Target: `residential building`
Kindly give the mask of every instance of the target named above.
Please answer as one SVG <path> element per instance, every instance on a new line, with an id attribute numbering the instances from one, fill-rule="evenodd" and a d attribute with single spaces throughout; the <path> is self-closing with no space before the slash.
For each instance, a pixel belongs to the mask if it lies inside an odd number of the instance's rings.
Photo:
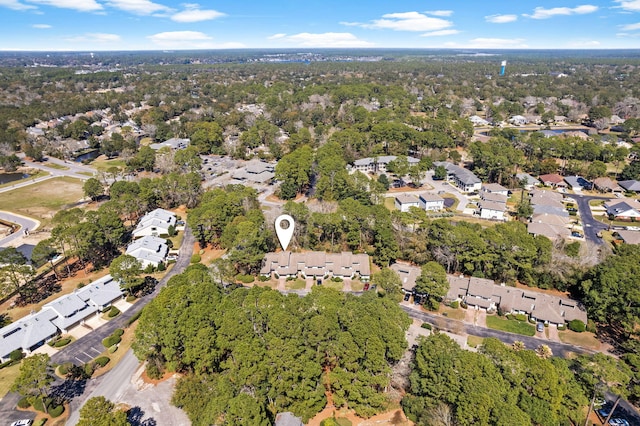
<path id="1" fill-rule="evenodd" d="M 516 178 L 520 180 L 522 182 L 524 182 L 524 189 L 527 190 L 531 190 L 535 187 L 539 185 L 540 185 L 540 181 L 529 174 L 527 173 L 518 173 L 517 175 L 516 173 Z"/>
<path id="2" fill-rule="evenodd" d="M 8 360 L 10 353 L 15 350 L 19 350 L 30 353 L 60 333 L 66 333 L 72 328 L 81 324 L 92 315 L 101 312 L 117 300 L 122 298 L 123 294 L 118 282 L 109 275 L 107 275 L 71 293 L 60 297 L 44 305 L 40 312 L 33 313 L 15 322 L 0 329 L 0 358 L 2 362 Z"/>
<path id="3" fill-rule="evenodd" d="M 523 289 L 497 284 L 492 280 L 474 277 L 465 277 L 461 275 L 453 275 L 447 274 L 447 280 L 450 288 L 444 300 L 452 301 L 457 300 L 464 302 L 471 308 L 493 311 L 499 309 L 506 313 L 522 313 L 528 315 L 531 319 L 553 325 L 562 325 L 572 320 L 577 319 L 587 324 L 587 312 L 577 301 L 536 291 Z M 395 263 L 389 267 L 398 273 L 402 281 L 403 291 L 408 292 L 414 292 L 415 282 L 421 271 L 419 267 L 401 263 Z"/>
<path id="4" fill-rule="evenodd" d="M 625 191 L 630 192 L 640 193 L 640 181 L 636 180 L 625 180 L 627 181 L 621 181 L 617 183 L 625 190 Z"/>
<path id="5" fill-rule="evenodd" d="M 616 193 L 620 193 L 624 192 L 624 189 L 614 181 L 607 177 L 602 177 L 594 179 L 593 184 L 597 190 L 607 193 L 608 192 Z"/>
<path id="6" fill-rule="evenodd" d="M 575 175 L 573 176 L 568 176 L 564 178 L 565 183 L 566 182 L 570 189 L 577 190 L 589 190 L 593 188 L 593 184 L 584 178 L 580 176 Z"/>
<path id="7" fill-rule="evenodd" d="M 606 203 L 605 204 L 606 211 L 608 215 L 613 217 L 618 220 L 629 220 L 640 219 L 640 204 L 637 200 L 629 199 L 628 200 L 622 201 L 613 200 Z"/>
<path id="8" fill-rule="evenodd" d="M 640 244 L 640 231 L 623 230 L 619 230 L 615 232 L 618 234 L 619 238 L 623 240 L 624 243 L 628 244 L 632 244 L 636 245 Z"/>
<path id="9" fill-rule="evenodd" d="M 260 273 L 265 276 L 276 274 L 280 277 L 294 277 L 302 274 L 306 277 L 321 278 L 325 276 L 351 279 L 357 276 L 366 281 L 370 279 L 371 272 L 369 256 L 365 254 L 354 254 L 350 252 L 334 253 L 316 252 L 293 253 L 288 251 L 266 253 Z"/>
<path id="10" fill-rule="evenodd" d="M 529 120 L 525 117 L 521 115 L 515 115 L 508 119 L 509 123 L 514 125 L 517 126 L 525 125 L 529 123 Z"/>
<path id="11" fill-rule="evenodd" d="M 567 184 L 562 176 L 556 173 L 552 174 L 539 175 L 538 180 L 547 186 L 556 187 L 567 187 Z"/>
<path id="12" fill-rule="evenodd" d="M 485 193 L 498 194 L 506 196 L 508 196 L 509 190 L 501 185 L 496 183 L 488 183 L 482 185 L 481 191 Z"/>
<path id="13" fill-rule="evenodd" d="M 490 122 L 483 118 L 478 116 L 479 115 L 473 115 L 469 117 L 469 121 L 471 121 L 474 126 L 486 126 L 490 125 Z"/>
<path id="14" fill-rule="evenodd" d="M 158 208 L 146 214 L 141 218 L 132 234 L 134 239 L 149 235 L 154 236 L 169 235 L 171 227 L 175 228 L 176 222 L 176 217 L 172 212 Z"/>
<path id="15" fill-rule="evenodd" d="M 246 165 L 233 173 L 233 178 L 242 181 L 250 181 L 255 183 L 264 184 L 270 182 L 275 176 L 275 164 L 265 162 L 258 160 L 253 160 L 246 163 Z"/>
<path id="16" fill-rule="evenodd" d="M 190 145 L 190 139 L 186 138 L 185 139 L 179 138 L 172 138 L 168 140 L 163 142 L 150 144 L 149 147 L 155 150 L 158 150 L 162 148 L 167 147 L 174 150 L 184 149 Z"/>
<path id="17" fill-rule="evenodd" d="M 479 212 L 480 218 L 487 219 L 504 221 L 506 220 L 505 213 L 507 211 L 506 204 L 501 202 L 492 201 L 484 200 L 479 201 Z"/>
<path id="18" fill-rule="evenodd" d="M 438 195 L 433 193 L 422 193 L 419 197 L 419 207 L 427 211 L 439 211 L 444 209 L 444 199 Z"/>
<path id="19" fill-rule="evenodd" d="M 420 207 L 420 203 L 418 198 L 414 195 L 408 194 L 400 194 L 395 197 L 394 205 L 396 209 L 402 212 L 408 212 L 411 206 L 416 208 Z"/>
<path id="20" fill-rule="evenodd" d="M 355 170 L 360 171 L 364 173 L 384 173 L 387 171 L 387 167 L 389 163 L 396 160 L 397 156 L 389 155 L 391 156 L 368 157 L 355 160 L 353 165 L 350 170 Z M 414 166 L 418 164 L 420 160 L 416 158 L 408 156 L 407 159 L 410 166 Z"/>
<path id="21" fill-rule="evenodd" d="M 126 254 L 133 256 L 141 263 L 143 269 L 147 268 L 150 265 L 156 268 L 165 261 L 169 249 L 165 239 L 154 236 L 147 235 L 134 241 L 127 247 Z"/>
<path id="22" fill-rule="evenodd" d="M 545 223 L 543 222 L 532 222 L 527 225 L 527 229 L 528 233 L 537 236 L 544 236 L 552 240 L 564 239 L 570 237 L 570 230 L 564 226 Z"/>
<path id="23" fill-rule="evenodd" d="M 434 162 L 434 167 L 444 167 L 447 172 L 447 181 L 452 182 L 463 192 L 469 193 L 470 192 L 475 192 L 480 190 L 482 186 L 482 181 L 471 171 L 448 162 Z"/>

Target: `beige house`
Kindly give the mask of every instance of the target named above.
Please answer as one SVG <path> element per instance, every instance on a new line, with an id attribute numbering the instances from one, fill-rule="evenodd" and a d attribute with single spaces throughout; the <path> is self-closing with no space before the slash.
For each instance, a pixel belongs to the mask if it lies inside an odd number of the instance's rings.
<path id="1" fill-rule="evenodd" d="M 316 251 L 300 253 L 293 253 L 289 251 L 266 253 L 263 262 L 260 274 L 264 276 L 271 276 L 276 274 L 280 277 L 294 277 L 300 275 L 307 277 L 321 278 L 325 276 L 344 278 L 353 278 L 358 276 L 365 281 L 370 280 L 371 270 L 369 256 L 365 254 L 353 254 L 352 252 L 328 253 Z"/>

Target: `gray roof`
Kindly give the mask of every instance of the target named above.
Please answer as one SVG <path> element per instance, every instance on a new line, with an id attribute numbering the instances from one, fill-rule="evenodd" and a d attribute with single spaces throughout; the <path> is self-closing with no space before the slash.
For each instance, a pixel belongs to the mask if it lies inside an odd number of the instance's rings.
<path id="1" fill-rule="evenodd" d="M 634 180 L 628 180 L 624 181 L 621 181 L 617 183 L 623 188 L 628 191 L 636 192 L 640 192 L 640 181 Z"/>
<path id="2" fill-rule="evenodd" d="M 536 235 L 541 235 L 551 239 L 564 238 L 568 237 L 570 234 L 570 230 L 562 226 L 553 225 L 545 223 L 529 223 L 527 226 L 527 230 L 529 234 Z"/>
<path id="3" fill-rule="evenodd" d="M 402 289 L 409 292 L 413 291 L 416 281 L 417 277 L 421 274 L 421 268 L 404 263 L 394 263 L 389 267 L 399 275 L 402 283 Z"/>
<path id="4" fill-rule="evenodd" d="M 617 203 L 613 204 L 613 203 L 606 205 L 607 213 L 615 216 L 619 216 L 625 213 L 629 212 L 635 215 L 640 215 L 640 213 L 635 203 L 624 201 Z"/>
<path id="5" fill-rule="evenodd" d="M 17 349 L 28 349 L 40 342 L 48 339 L 58 333 L 58 329 L 50 321 L 58 315 L 52 309 L 45 309 L 37 313 L 32 314 L 0 329 L 0 358 L 7 358 L 9 353 Z"/>
<path id="6" fill-rule="evenodd" d="M 503 192 L 508 191 L 508 189 L 499 184 L 495 183 L 488 183 L 482 185 L 482 190 L 488 192 L 488 193 L 497 192 Z"/>
<path id="7" fill-rule="evenodd" d="M 569 217 L 569 213 L 562 208 L 548 205 L 534 205 L 533 207 L 534 215 L 543 214 L 547 214 L 556 215 L 564 217 Z"/>
<path id="8" fill-rule="evenodd" d="M 346 277 L 350 277 L 356 274 L 367 277 L 371 274 L 369 258 L 368 254 L 354 254 L 350 252 L 335 253 L 315 252 L 294 253 L 287 251 L 272 253 L 266 253 L 260 273 L 267 274 L 276 273 L 280 275 L 293 275 L 301 272 L 307 275 L 319 276 L 329 273 L 335 276 Z"/>
<path id="9" fill-rule="evenodd" d="M 445 168 L 449 174 L 453 174 L 459 181 L 466 185 L 472 185 L 477 183 L 481 183 L 481 180 L 474 174 L 470 170 L 460 167 L 449 162 L 433 162 L 434 166 L 438 167 L 441 166 Z"/>
<path id="10" fill-rule="evenodd" d="M 190 145 L 190 139 L 172 138 L 168 140 L 160 143 L 154 143 L 149 145 L 149 147 L 155 150 L 158 150 L 164 147 L 168 147 L 172 149 L 183 149 Z"/>
<path id="11" fill-rule="evenodd" d="M 106 306 L 123 295 L 123 292 L 120 287 L 119 282 L 113 279 L 110 274 L 97 280 L 89 284 L 77 291 L 78 297 L 85 301 L 90 303 L 98 307 Z"/>
<path id="12" fill-rule="evenodd" d="M 485 201 L 488 201 L 497 203 L 506 204 L 508 198 L 509 197 L 500 193 L 492 192 L 481 191 L 480 198 Z"/>
<path id="13" fill-rule="evenodd" d="M 526 180 L 526 184 L 529 185 L 539 185 L 540 181 L 529 174 L 527 173 L 519 173 L 515 176 L 520 180 Z"/>
<path id="14" fill-rule="evenodd" d="M 82 299 L 78 297 L 76 293 L 72 293 L 58 298 L 53 301 L 43 305 L 43 308 L 48 307 L 53 309 L 60 315 L 64 317 L 68 317 L 72 316 L 77 312 L 85 308 L 86 304 Z"/>
<path id="15" fill-rule="evenodd" d="M 275 426 L 305 426 L 302 422 L 301 418 L 297 417 L 291 412 L 285 412 L 283 413 L 277 413 L 275 420 Z"/>
<path id="16" fill-rule="evenodd" d="M 397 156 L 389 155 L 390 156 L 368 157 L 359 159 L 354 161 L 354 166 L 367 166 L 375 163 L 387 165 L 389 163 L 397 159 Z M 408 164 L 413 165 L 419 163 L 420 160 L 414 157 L 407 156 Z"/>
<path id="17" fill-rule="evenodd" d="M 444 201 L 444 198 L 443 198 L 436 194 L 426 192 L 428 193 L 424 193 L 420 194 L 419 198 L 424 202 L 437 202 Z"/>
<path id="18" fill-rule="evenodd" d="M 588 189 L 591 188 L 592 184 L 584 178 L 580 176 L 574 175 L 576 176 L 568 176 L 564 178 L 565 182 L 566 182 L 573 188 L 579 187 Z"/>
<path id="19" fill-rule="evenodd" d="M 506 205 L 504 203 L 485 200 L 481 200 L 479 203 L 479 206 L 481 210 L 490 210 L 495 211 L 504 212 L 508 209 L 506 209 Z"/>
<path id="20" fill-rule="evenodd" d="M 417 204 L 419 203 L 419 199 L 415 195 L 409 194 L 399 194 L 395 196 L 395 200 L 396 200 L 401 204 L 409 204 L 413 203 Z"/>
<path id="21" fill-rule="evenodd" d="M 127 248 L 126 253 L 134 257 L 140 261 L 146 261 L 158 264 L 163 262 L 168 252 L 168 247 L 164 239 L 154 236 L 144 236 L 144 237 L 134 241 Z"/>
<path id="22" fill-rule="evenodd" d="M 620 230 L 615 232 L 617 232 L 617 233 L 624 242 L 628 244 L 640 244 L 640 231 Z"/>

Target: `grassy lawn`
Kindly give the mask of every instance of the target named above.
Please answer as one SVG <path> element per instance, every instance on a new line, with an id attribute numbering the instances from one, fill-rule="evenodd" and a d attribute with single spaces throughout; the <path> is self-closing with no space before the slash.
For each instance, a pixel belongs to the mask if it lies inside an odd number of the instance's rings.
<path id="1" fill-rule="evenodd" d="M 19 363 L 13 366 L 4 368 L 5 369 L 0 370 L 0 399 L 2 398 L 9 392 L 10 388 L 18 376 L 21 363 Z"/>
<path id="2" fill-rule="evenodd" d="M 508 198 L 507 203 L 517 204 L 521 202 L 522 198 L 522 192 L 524 192 L 520 189 L 517 189 L 513 190 Z"/>
<path id="3" fill-rule="evenodd" d="M 351 285 L 352 292 L 353 291 L 363 291 L 364 289 L 364 284 L 362 281 L 358 280 L 352 280 Z"/>
<path id="4" fill-rule="evenodd" d="M 470 347 L 476 348 L 482 345 L 484 341 L 484 338 L 476 336 L 470 335 L 469 335 L 467 339 L 467 345 Z"/>
<path id="5" fill-rule="evenodd" d="M 442 303 L 438 311 L 444 316 L 445 316 L 452 319 L 459 320 L 464 320 L 465 316 L 465 310 L 458 308 L 459 309 L 454 309 L 444 305 Z"/>
<path id="6" fill-rule="evenodd" d="M 69 167 L 65 166 L 55 163 L 51 163 L 47 162 L 45 165 L 46 167 L 59 170 L 69 170 Z"/>
<path id="7" fill-rule="evenodd" d="M 615 220 L 611 221 L 609 220 L 607 215 L 595 215 L 594 213 L 593 218 L 607 225 L 616 226 L 640 226 L 640 222 L 625 221 L 621 221 Z"/>
<path id="8" fill-rule="evenodd" d="M 0 194 L 0 206 L 3 206 L 13 212 L 38 219 L 43 223 L 43 227 L 49 226 L 51 219 L 55 213 L 69 205 L 77 202 L 84 197 L 83 182 L 77 179 L 66 177 L 61 177 L 50 179 Z"/>
<path id="9" fill-rule="evenodd" d="M 328 279 L 329 280 L 324 280 L 322 285 L 327 287 L 330 288 L 332 288 L 341 291 L 343 290 L 344 284 L 343 282 L 335 282 Z"/>
<path id="10" fill-rule="evenodd" d="M 535 336 L 535 327 L 527 322 L 523 322 L 515 320 L 509 320 L 498 317 L 494 315 L 489 315 L 486 317 L 487 327 L 498 330 L 529 336 Z"/>
<path id="11" fill-rule="evenodd" d="M 291 281 L 286 281 L 285 285 L 286 289 L 291 290 L 300 290 L 305 289 L 306 285 L 306 284 L 305 280 L 298 278 L 298 279 Z"/>
<path id="12" fill-rule="evenodd" d="M 112 167 L 117 167 L 123 169 L 126 165 L 124 161 L 118 158 L 112 159 L 108 159 L 104 156 L 100 156 L 91 162 L 90 165 L 100 171 L 106 171 Z"/>
<path id="13" fill-rule="evenodd" d="M 585 332 L 581 333 L 577 333 L 568 329 L 563 331 L 559 331 L 559 335 L 560 339 L 563 343 L 571 344 L 583 347 L 594 349 L 599 349 L 601 345 L 593 333 Z"/>
<path id="14" fill-rule="evenodd" d="M 184 238 L 184 231 L 178 231 L 176 235 L 172 237 L 168 238 L 172 241 L 174 250 L 175 249 L 177 249 L 181 247 L 183 238 Z"/>

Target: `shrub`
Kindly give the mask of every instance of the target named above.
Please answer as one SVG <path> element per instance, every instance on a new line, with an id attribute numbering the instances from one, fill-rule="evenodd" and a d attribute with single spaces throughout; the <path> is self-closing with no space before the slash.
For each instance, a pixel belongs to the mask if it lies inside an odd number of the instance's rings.
<path id="1" fill-rule="evenodd" d="M 24 358 L 25 354 L 19 349 L 17 349 L 9 353 L 9 359 L 12 361 L 18 361 Z"/>
<path id="2" fill-rule="evenodd" d="M 191 258 L 190 263 L 195 264 L 195 263 L 199 263 L 201 261 L 201 257 L 200 254 L 193 254 Z"/>
<path id="3" fill-rule="evenodd" d="M 38 420 L 33 423 L 33 426 L 42 426 L 46 423 L 47 419 L 48 418 L 43 418 Z"/>
<path id="4" fill-rule="evenodd" d="M 577 319 L 573 319 L 575 320 L 570 321 L 567 325 L 569 329 L 575 332 L 581 333 L 585 331 L 586 329 L 586 325 L 581 321 Z"/>
<path id="5" fill-rule="evenodd" d="M 45 411 L 44 404 L 42 398 L 35 398 L 33 399 L 32 400 L 32 404 L 33 408 L 37 411 L 43 412 Z"/>
<path id="6" fill-rule="evenodd" d="M 515 314 L 514 316 L 516 320 L 523 322 L 527 321 L 527 316 L 528 315 L 519 313 L 520 314 Z"/>
<path id="7" fill-rule="evenodd" d="M 110 358 L 106 356 L 102 356 L 97 358 L 96 358 L 94 362 L 101 367 L 103 367 L 107 365 L 110 361 Z"/>
<path id="8" fill-rule="evenodd" d="M 111 354 L 115 353 L 117 351 L 118 347 L 118 345 L 114 345 L 112 346 L 108 349 L 108 353 Z"/>
<path id="9" fill-rule="evenodd" d="M 125 302 L 131 303 L 136 300 L 136 296 L 132 295 L 128 295 L 125 300 L 127 301 Z"/>
<path id="10" fill-rule="evenodd" d="M 509 314 L 511 313 L 507 314 L 506 313 L 505 318 L 508 320 L 512 320 L 513 318 L 513 314 Z"/>
<path id="11" fill-rule="evenodd" d="M 453 301 L 452 303 L 451 301 L 450 307 L 454 309 L 457 309 L 459 306 L 459 301 Z"/>
<path id="12" fill-rule="evenodd" d="M 32 405 L 27 397 L 23 397 L 18 401 L 17 406 L 22 409 L 26 409 L 30 407 Z"/>
<path id="13" fill-rule="evenodd" d="M 241 282 L 247 284 L 254 282 L 255 279 L 254 276 L 250 275 L 239 274 L 236 276 L 236 280 Z"/>
<path id="14" fill-rule="evenodd" d="M 279 279 L 280 278 L 279 275 L 280 274 L 274 273 L 274 277 L 275 279 Z"/>
<path id="15" fill-rule="evenodd" d="M 60 416 L 64 411 L 64 407 L 62 404 L 49 409 L 48 413 L 52 418 L 56 418 Z"/>
<path id="16" fill-rule="evenodd" d="M 113 333 L 112 334 L 112 335 L 116 336 L 120 336 L 119 337 L 123 335 L 124 334 L 124 330 L 122 329 L 115 329 Z"/>
<path id="17" fill-rule="evenodd" d="M 566 326 L 564 325 L 558 325 L 557 328 L 559 331 L 563 331 L 566 330 Z"/>
<path id="18" fill-rule="evenodd" d="M 59 373 L 64 376 L 66 376 L 67 375 L 74 364 L 70 362 L 62 364 L 58 367 L 58 369 Z"/>
<path id="19" fill-rule="evenodd" d="M 587 326 L 586 327 L 586 331 L 593 333 L 596 333 L 597 331 L 595 322 L 592 320 L 588 320 Z"/>
<path id="20" fill-rule="evenodd" d="M 146 371 L 148 377 L 154 380 L 158 380 L 162 377 L 162 373 L 158 367 L 155 362 L 151 362 L 147 364 Z"/>
<path id="21" fill-rule="evenodd" d="M 84 373 L 86 377 L 91 377 L 93 374 L 95 370 L 95 365 L 92 363 L 88 363 L 84 365 L 83 370 L 84 368 Z"/>
<path id="22" fill-rule="evenodd" d="M 343 279 L 339 277 L 335 277 L 335 276 L 331 278 L 331 281 L 334 282 L 343 282 Z"/>
<path id="23" fill-rule="evenodd" d="M 265 282 L 269 280 L 270 278 L 269 276 L 261 275 L 260 276 L 259 274 L 258 279 L 260 282 Z"/>
<path id="24" fill-rule="evenodd" d="M 460 303 L 460 307 L 464 309 L 467 309 L 468 307 L 468 306 L 464 301 Z"/>
<path id="25" fill-rule="evenodd" d="M 422 323 L 420 327 L 428 330 L 432 330 L 432 325 L 428 323 Z"/>
<path id="26" fill-rule="evenodd" d="M 166 270 L 166 267 L 164 263 L 159 263 L 157 269 L 157 271 L 161 272 Z"/>
<path id="27" fill-rule="evenodd" d="M 113 318 L 121 313 L 121 311 L 115 306 L 111 306 L 111 308 L 108 313 L 107 316 L 109 318 Z"/>
<path id="28" fill-rule="evenodd" d="M 142 309 L 139 311 L 130 318 L 127 321 L 127 326 L 129 326 L 139 319 L 139 318 L 141 315 L 143 310 Z"/>
<path id="29" fill-rule="evenodd" d="M 102 342 L 106 349 L 117 344 L 120 343 L 121 339 L 120 336 L 112 335 L 103 340 Z"/>
<path id="30" fill-rule="evenodd" d="M 72 339 L 68 337 L 59 340 L 55 342 L 53 346 L 57 348 L 59 348 L 65 346 L 70 343 Z"/>

